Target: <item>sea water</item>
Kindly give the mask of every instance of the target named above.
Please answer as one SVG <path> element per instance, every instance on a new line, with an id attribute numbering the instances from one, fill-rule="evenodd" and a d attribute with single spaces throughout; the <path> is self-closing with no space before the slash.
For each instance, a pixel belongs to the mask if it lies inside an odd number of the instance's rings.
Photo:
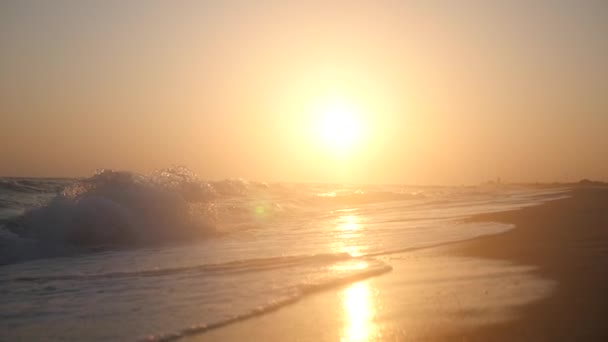
<path id="1" fill-rule="evenodd" d="M 294 302 L 313 292 L 391 271 L 391 266 L 376 257 L 504 232 L 514 227 L 505 223 L 468 221 L 472 215 L 516 209 L 567 196 L 564 189 L 489 184 L 471 187 L 424 187 L 393 185 L 306 184 L 249 182 L 239 179 L 210 182 L 201 180 L 187 168 L 175 167 L 145 175 L 101 169 L 91 177 L 80 179 L 50 179 L 0 178 L 0 340 L 88 341 L 173 340 L 186 335 L 200 333 L 271 311 Z"/>

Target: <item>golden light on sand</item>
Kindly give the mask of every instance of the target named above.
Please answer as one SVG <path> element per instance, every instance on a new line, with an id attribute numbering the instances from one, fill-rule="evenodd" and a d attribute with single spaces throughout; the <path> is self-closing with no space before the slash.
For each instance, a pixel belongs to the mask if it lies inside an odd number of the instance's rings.
<path id="1" fill-rule="evenodd" d="M 375 328 L 372 322 L 375 312 L 371 297 L 371 292 L 367 282 L 360 282 L 351 285 L 343 291 L 343 306 L 345 318 L 345 327 L 341 338 L 341 342 L 360 342 L 367 341 L 373 337 Z"/>

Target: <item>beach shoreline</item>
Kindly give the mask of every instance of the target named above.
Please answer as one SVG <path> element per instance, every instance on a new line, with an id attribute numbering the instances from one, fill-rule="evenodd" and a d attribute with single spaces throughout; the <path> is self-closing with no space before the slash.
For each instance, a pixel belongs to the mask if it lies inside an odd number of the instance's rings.
<path id="1" fill-rule="evenodd" d="M 571 190 L 571 197 L 517 210 L 474 216 L 469 221 L 494 221 L 515 224 L 515 228 L 507 232 L 443 246 L 380 257 L 395 268 L 391 273 L 311 295 L 275 312 L 202 334 L 188 337 L 187 341 L 287 340 L 310 341 L 401 341 L 406 340 L 449 341 L 458 340 L 475 341 L 604 340 L 608 335 L 608 327 L 603 322 L 608 313 L 608 285 L 603 274 L 608 264 L 608 188 L 580 188 Z"/>
<path id="2" fill-rule="evenodd" d="M 608 187 L 586 187 L 573 189 L 569 198 L 549 202 L 539 206 L 514 211 L 479 215 L 471 220 L 515 223 L 516 228 L 502 234 L 484 237 L 448 247 L 450 253 L 461 256 L 510 261 L 516 264 L 537 266 L 539 276 L 557 281 L 558 285 L 551 295 L 540 300 L 532 302 L 519 308 L 517 318 L 500 324 L 479 327 L 463 334 L 467 340 L 523 340 L 572 341 L 577 340 L 596 341 L 608 339 L 608 326 L 604 323 L 608 313 L 608 277 L 605 272 L 608 268 Z"/>

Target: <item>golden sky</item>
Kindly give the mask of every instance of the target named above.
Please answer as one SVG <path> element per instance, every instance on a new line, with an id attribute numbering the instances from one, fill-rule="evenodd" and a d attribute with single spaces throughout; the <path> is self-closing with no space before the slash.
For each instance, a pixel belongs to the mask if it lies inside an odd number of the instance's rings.
<path id="1" fill-rule="evenodd" d="M 474 184 L 498 177 L 511 182 L 570 181 L 585 177 L 608 180 L 608 2 L 600 1 L 304 1 L 2 1 L 0 11 L 0 176 L 84 176 L 100 167 L 145 172 L 175 164 L 187 165 L 205 179 L 241 177 L 254 180 L 429 184 Z"/>

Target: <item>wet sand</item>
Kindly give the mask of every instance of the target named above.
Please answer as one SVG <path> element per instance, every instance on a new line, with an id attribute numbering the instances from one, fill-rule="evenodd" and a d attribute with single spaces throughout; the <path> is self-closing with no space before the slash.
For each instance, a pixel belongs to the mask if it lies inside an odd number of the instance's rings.
<path id="1" fill-rule="evenodd" d="M 382 257 L 394 267 L 391 273 L 311 295 L 294 304 L 268 314 L 185 339 L 189 341 L 409 341 L 603 341 L 608 340 L 608 189 L 588 188 L 572 190 L 572 197 L 517 211 L 482 215 L 471 220 L 496 221 L 515 224 L 517 228 L 502 234 L 441 247 Z"/>
<path id="2" fill-rule="evenodd" d="M 522 307 L 518 311 L 517 319 L 497 325 L 481 327 L 467 334 L 467 340 L 584 341 L 608 341 L 608 188 L 587 188 L 574 190 L 571 198 L 548 203 L 541 206 L 518 211 L 478 216 L 475 220 L 490 220 L 515 223 L 517 228 L 504 234 L 480 239 L 465 243 L 455 249 L 457 255 L 499 260 L 509 260 L 522 265 L 539 265 L 538 274 L 545 278 L 557 280 L 558 285 L 552 295 L 544 299 Z"/>

